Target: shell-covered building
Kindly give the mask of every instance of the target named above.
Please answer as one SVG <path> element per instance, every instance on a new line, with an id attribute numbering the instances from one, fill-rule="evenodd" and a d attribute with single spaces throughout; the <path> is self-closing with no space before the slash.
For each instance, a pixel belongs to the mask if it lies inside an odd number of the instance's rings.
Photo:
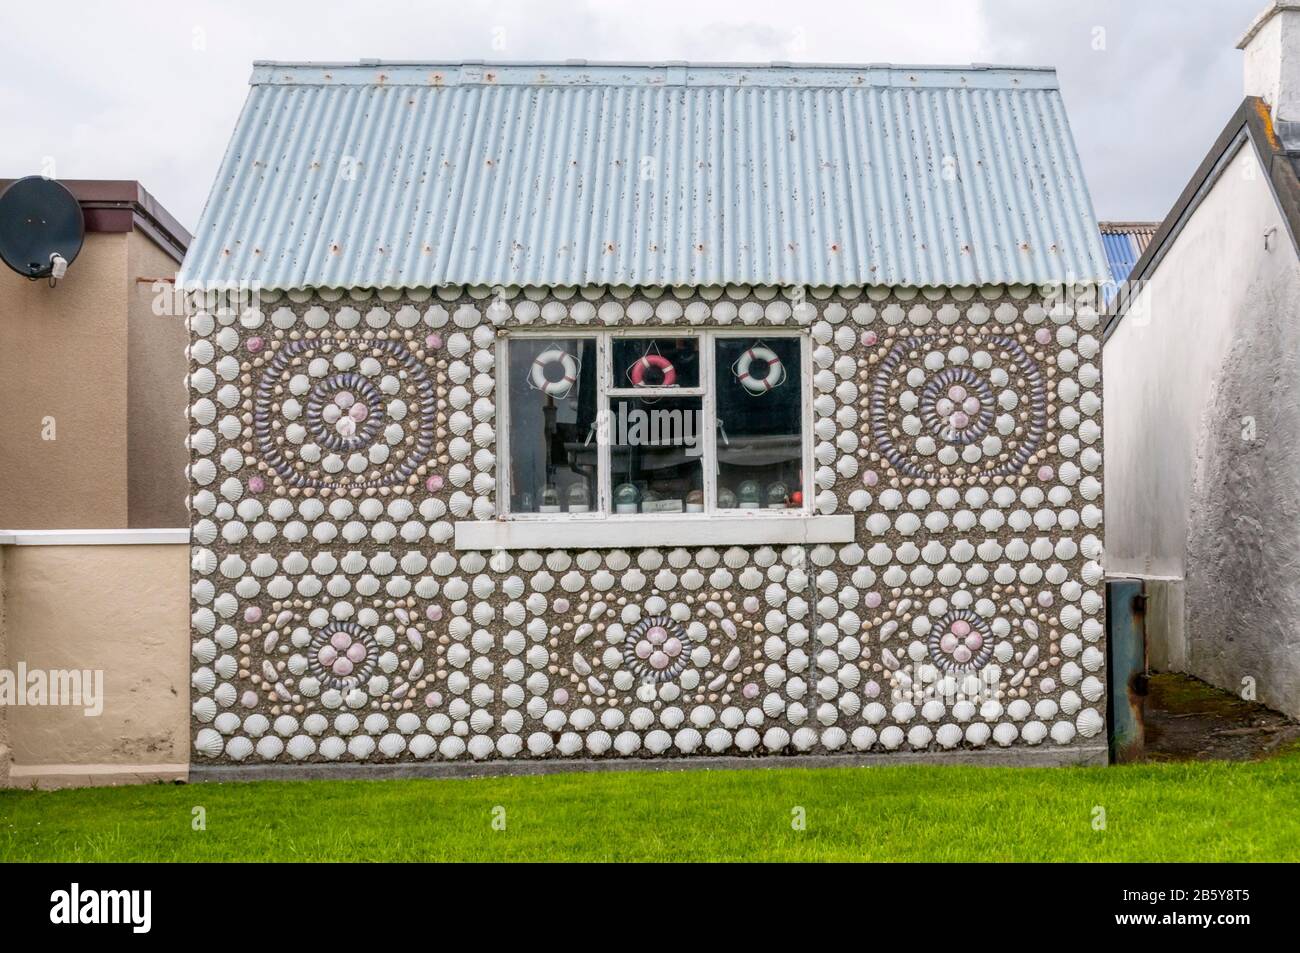
<path id="1" fill-rule="evenodd" d="M 199 775 L 310 764 L 398 765 L 402 773 L 474 764 L 847 755 L 1071 762 L 1105 760 L 1105 671 L 1102 579 L 1100 355 L 1096 294 L 1108 268 L 1053 71 L 985 67 L 268 63 L 255 65 L 252 87 L 186 260 L 181 281 L 194 290 L 190 358 L 193 551 L 193 762 Z"/>

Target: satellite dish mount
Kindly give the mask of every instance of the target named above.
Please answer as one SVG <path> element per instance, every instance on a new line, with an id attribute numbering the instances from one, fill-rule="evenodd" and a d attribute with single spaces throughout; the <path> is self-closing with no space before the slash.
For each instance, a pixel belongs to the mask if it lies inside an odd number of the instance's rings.
<path id="1" fill-rule="evenodd" d="M 30 176 L 14 181 L 0 196 L 0 259 L 11 269 L 30 280 L 49 279 L 51 286 L 65 276 L 68 268 L 78 255 L 84 242 L 85 224 L 80 204 L 74 195 L 59 182 L 39 176 Z"/>

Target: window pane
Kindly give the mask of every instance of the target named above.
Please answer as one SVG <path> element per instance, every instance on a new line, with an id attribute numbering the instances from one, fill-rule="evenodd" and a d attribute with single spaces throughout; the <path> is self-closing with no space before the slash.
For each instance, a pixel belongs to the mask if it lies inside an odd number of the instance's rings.
<path id="1" fill-rule="evenodd" d="M 585 512 L 596 509 L 598 450 L 593 428 L 597 406 L 597 363 L 595 339 L 539 339 L 515 338 L 508 343 L 509 383 L 509 461 L 512 512 Z"/>
<path id="2" fill-rule="evenodd" d="M 618 388 L 674 386 L 681 387 L 698 387 L 700 381 L 699 358 L 699 339 L 695 337 L 668 337 L 632 338 L 615 337 L 613 341 L 613 387 Z"/>
<path id="3" fill-rule="evenodd" d="M 703 450 L 701 398 L 673 398 L 656 399 L 616 398 L 610 402 L 611 417 L 610 426 L 613 506 L 615 514 L 666 514 L 703 511 L 703 473 L 700 456 Z"/>
<path id="4" fill-rule="evenodd" d="M 716 339 L 716 412 L 718 420 L 718 509 L 777 509 L 802 506 L 802 377 L 799 339 L 791 337 L 776 337 L 763 340 L 729 337 Z"/>

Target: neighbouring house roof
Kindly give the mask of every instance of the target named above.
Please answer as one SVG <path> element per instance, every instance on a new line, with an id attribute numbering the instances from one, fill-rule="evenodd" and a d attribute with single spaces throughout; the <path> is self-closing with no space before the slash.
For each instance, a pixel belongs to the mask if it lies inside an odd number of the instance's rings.
<path id="1" fill-rule="evenodd" d="M 1160 222 L 1099 222 L 1102 244 L 1109 266 L 1110 277 L 1116 285 L 1124 282 L 1141 255 L 1150 242 L 1159 226 Z"/>
<path id="2" fill-rule="evenodd" d="M 179 263 L 184 257 L 191 240 L 190 233 L 136 180 L 59 179 L 60 183 L 70 191 L 81 205 L 87 232 L 128 232 L 139 228 Z M 16 179 L 0 178 L 0 193 Z"/>
<path id="3" fill-rule="evenodd" d="M 1264 176 L 1277 202 L 1294 248 L 1300 251 L 1300 124 L 1289 122 L 1272 123 L 1268 104 L 1259 97 L 1246 97 L 1228 122 L 1132 269 L 1127 283 L 1122 284 L 1106 318 L 1103 340 L 1109 337 L 1141 289 L 1141 283 L 1155 271 L 1167 250 L 1216 183 L 1220 174 L 1242 146 L 1252 144 L 1263 168 Z"/>
<path id="4" fill-rule="evenodd" d="M 1053 70 L 1027 68 L 770 65 L 363 63 L 357 64 L 255 64 L 249 95 L 197 229 L 181 280 L 256 282 L 267 288 L 417 287 L 443 285 L 704 285 L 719 284 L 940 286 L 1106 279 L 1108 272 L 1088 192 Z"/>

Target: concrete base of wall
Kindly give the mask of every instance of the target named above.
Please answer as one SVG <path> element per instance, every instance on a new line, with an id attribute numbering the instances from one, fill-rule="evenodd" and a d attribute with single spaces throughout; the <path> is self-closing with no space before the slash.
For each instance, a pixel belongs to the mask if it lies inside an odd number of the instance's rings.
<path id="1" fill-rule="evenodd" d="M 1145 620 L 1148 665 L 1153 671 L 1186 672 L 1188 664 L 1188 654 L 1186 640 L 1184 600 L 1185 584 L 1181 578 L 1147 578 L 1143 580 L 1147 602 Z"/>
<path id="2" fill-rule="evenodd" d="M 903 752 L 892 754 L 811 755 L 786 757 L 699 757 L 660 759 L 574 760 L 549 760 L 477 763 L 473 762 L 402 763 L 398 764 L 190 765 L 189 780 L 195 782 L 263 781 L 268 780 L 369 780 L 427 778 L 463 778 L 619 771 L 657 771 L 859 767 L 902 765 L 944 766 L 949 765 L 1052 767 L 1108 764 L 1108 751 L 1105 745 L 1042 749 L 1021 748 L 957 751 L 938 754 L 926 752 Z"/>
<path id="3" fill-rule="evenodd" d="M 74 764 L 10 765 L 7 781 L 0 779 L 0 787 L 49 790 L 53 789 L 185 781 L 189 779 L 190 767 L 187 763 L 134 765 L 124 764 Z"/>

